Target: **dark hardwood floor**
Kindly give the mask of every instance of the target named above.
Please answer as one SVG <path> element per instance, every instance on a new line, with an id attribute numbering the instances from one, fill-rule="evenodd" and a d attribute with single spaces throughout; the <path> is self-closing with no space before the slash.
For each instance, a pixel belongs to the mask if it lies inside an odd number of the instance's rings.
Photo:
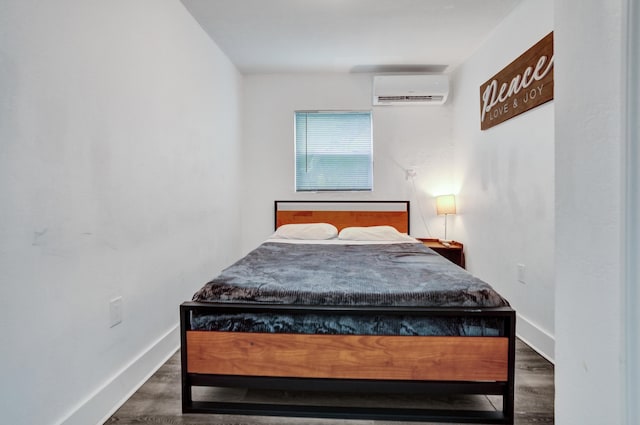
<path id="1" fill-rule="evenodd" d="M 180 357 L 178 352 L 158 370 L 105 424 L 134 425 L 135 424 L 192 425 L 247 425 L 251 424 L 270 425 L 291 425 L 295 424 L 328 425 L 346 424 L 353 425 L 399 425 L 403 422 L 270 417 L 197 414 L 182 414 L 180 396 Z M 463 397 L 425 397 L 401 395 L 367 396 L 357 395 L 347 397 L 343 395 L 320 393 L 291 393 L 276 391 L 249 391 L 242 389 L 203 389 L 200 394 L 194 390 L 194 399 L 213 396 L 220 400 L 267 401 L 271 402 L 284 401 L 288 403 L 313 401 L 317 403 L 356 403 L 360 405 L 426 406 L 430 408 L 475 408 L 490 409 L 502 402 L 500 397 L 471 396 Z M 554 366 L 522 342 L 518 340 L 516 355 L 516 393 L 515 397 L 516 425 L 554 424 Z"/>

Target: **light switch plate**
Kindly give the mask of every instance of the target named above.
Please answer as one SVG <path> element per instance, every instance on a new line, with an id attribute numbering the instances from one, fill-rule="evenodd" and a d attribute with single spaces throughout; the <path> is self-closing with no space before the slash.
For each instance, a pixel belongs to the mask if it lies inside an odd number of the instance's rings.
<path id="1" fill-rule="evenodd" d="M 526 268 L 524 264 L 517 264 L 517 280 L 522 283 L 526 283 L 525 276 L 525 270 Z"/>
<path id="2" fill-rule="evenodd" d="M 122 296 L 119 296 L 110 300 L 109 308 L 110 314 L 110 327 L 114 327 L 122 322 L 123 314 L 123 303 Z"/>

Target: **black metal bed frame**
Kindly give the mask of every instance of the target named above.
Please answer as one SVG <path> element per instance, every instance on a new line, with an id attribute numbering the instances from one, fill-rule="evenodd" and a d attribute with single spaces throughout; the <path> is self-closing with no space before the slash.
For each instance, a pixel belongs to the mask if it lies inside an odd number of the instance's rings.
<path id="1" fill-rule="evenodd" d="M 348 307 L 334 306 L 328 307 L 297 305 L 268 305 L 184 302 L 180 307 L 182 379 L 182 409 L 184 413 L 204 413 L 281 416 L 410 421 L 513 424 L 514 416 L 515 325 L 515 311 L 509 307 L 486 308 L 478 309 L 399 307 Z M 366 380 L 356 379 L 286 378 L 256 376 L 216 375 L 188 373 L 187 362 L 187 332 L 190 328 L 191 313 L 204 314 L 239 313 L 242 312 L 263 313 L 366 314 L 415 315 L 421 316 L 498 317 L 504 319 L 504 334 L 509 339 L 508 378 L 506 382 Z M 477 394 L 502 396 L 503 406 L 501 411 L 455 410 L 381 407 L 355 407 L 321 406 L 234 402 L 194 401 L 192 395 L 192 386 L 229 387 L 299 391 L 329 391 L 340 392 L 445 395 Z"/>
<path id="2" fill-rule="evenodd" d="M 205 413 L 249 415 L 338 418 L 353 419 L 502 424 L 514 424 L 515 362 L 515 311 L 509 307 L 483 308 L 478 309 L 368 306 L 323 306 L 268 304 L 250 304 L 185 302 L 180 307 L 182 387 L 182 412 L 187 413 Z M 504 322 L 504 337 L 508 337 L 508 373 L 506 382 L 373 380 L 359 379 L 292 378 L 255 376 L 221 375 L 188 373 L 187 356 L 187 331 L 191 330 L 191 314 L 257 313 L 312 314 L 331 314 L 368 315 L 373 314 L 431 316 L 484 317 L 502 318 Z M 194 401 L 192 395 L 193 386 L 246 388 L 297 391 L 323 391 L 361 393 L 386 393 L 440 395 L 502 395 L 502 411 L 493 411 L 376 407 L 353 407 L 235 402 Z M 382 204 L 397 203 L 406 205 L 407 221 L 409 226 L 409 201 L 274 201 L 274 209 L 276 214 L 280 203 L 327 203 Z"/>

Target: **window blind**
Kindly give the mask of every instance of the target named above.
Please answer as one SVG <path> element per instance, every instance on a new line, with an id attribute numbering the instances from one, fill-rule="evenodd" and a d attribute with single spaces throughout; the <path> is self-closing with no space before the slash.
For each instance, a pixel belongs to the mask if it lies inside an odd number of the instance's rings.
<path id="1" fill-rule="evenodd" d="M 299 111 L 295 113 L 295 150 L 296 172 L 295 181 L 296 191 L 371 191 L 373 184 L 372 125 L 371 112 L 332 112 Z"/>

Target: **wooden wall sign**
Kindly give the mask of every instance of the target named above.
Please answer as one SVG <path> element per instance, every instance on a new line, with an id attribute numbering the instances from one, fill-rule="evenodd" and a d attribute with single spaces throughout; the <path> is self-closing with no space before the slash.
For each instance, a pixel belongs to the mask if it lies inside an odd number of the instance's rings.
<path id="1" fill-rule="evenodd" d="M 554 90 L 553 67 L 554 63 L 553 42 L 553 31 L 508 65 L 486 82 L 480 86 L 481 130 L 485 130 L 549 101 L 554 98 Z"/>

